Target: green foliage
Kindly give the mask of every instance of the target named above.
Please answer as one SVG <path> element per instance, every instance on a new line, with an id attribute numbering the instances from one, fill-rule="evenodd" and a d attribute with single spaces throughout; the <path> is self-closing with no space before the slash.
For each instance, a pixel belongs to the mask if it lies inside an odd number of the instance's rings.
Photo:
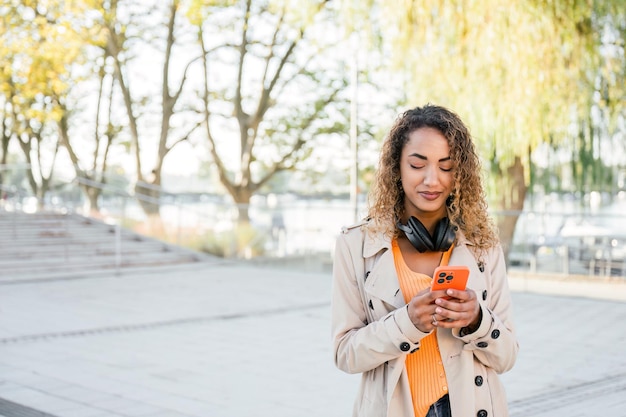
<path id="1" fill-rule="evenodd" d="M 212 13 L 214 9 L 237 6 L 238 0 L 190 0 L 188 3 L 186 15 L 192 25 L 200 26 L 206 17 Z"/>
<path id="2" fill-rule="evenodd" d="M 487 0 L 468 2 L 457 0 L 442 2 L 438 0 L 412 1 L 377 1 L 372 12 L 356 7 L 349 1 L 341 1 L 342 9 L 357 13 L 358 18 L 368 19 L 383 39 L 382 50 L 390 52 L 388 64 L 396 74 L 406 77 L 406 106 L 414 106 L 432 102 L 450 107 L 457 111 L 472 129 L 482 154 L 489 157 L 489 164 L 494 173 L 503 175 L 518 157 L 526 167 L 527 183 L 532 150 L 547 140 L 567 145 L 573 126 L 585 124 L 592 111 L 600 110 L 603 119 L 592 119 L 596 126 L 593 135 L 584 135 L 584 141 L 591 141 L 616 135 L 620 119 L 626 115 L 626 4 L 621 0 L 606 0 L 591 2 L 584 0 L 530 0 L 504 3 Z M 587 160 L 576 158 L 571 164 L 585 164 Z M 349 26 L 355 16 L 345 16 Z M 597 180 L 606 176 L 596 175 Z"/>
<path id="3" fill-rule="evenodd" d="M 5 6 L 5 13 L 0 21 L 0 55 L 7 64 L 0 73 L 0 92 L 12 106 L 6 108 L 3 117 L 11 122 L 7 124 L 11 130 L 10 135 L 24 141 L 25 153 L 39 148 L 28 143 L 48 137 L 65 113 L 61 103 L 76 80 L 72 70 L 83 62 L 81 30 L 78 17 L 82 12 L 78 5 L 67 6 L 61 1 L 50 1 L 44 5 L 38 2 L 11 2 Z"/>

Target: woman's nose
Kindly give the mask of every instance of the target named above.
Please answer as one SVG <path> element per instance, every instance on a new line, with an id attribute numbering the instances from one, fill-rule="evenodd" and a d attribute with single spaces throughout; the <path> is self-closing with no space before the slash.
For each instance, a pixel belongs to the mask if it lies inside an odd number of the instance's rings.
<path id="1" fill-rule="evenodd" d="M 430 167 L 426 167 L 425 172 L 424 183 L 427 185 L 437 184 L 439 172 L 438 173 L 437 167 L 431 166 Z"/>

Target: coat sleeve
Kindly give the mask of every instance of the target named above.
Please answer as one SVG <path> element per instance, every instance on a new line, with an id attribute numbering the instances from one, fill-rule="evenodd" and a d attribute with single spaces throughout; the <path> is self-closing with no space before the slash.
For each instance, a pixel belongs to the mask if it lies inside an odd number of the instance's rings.
<path id="1" fill-rule="evenodd" d="M 487 260 L 485 273 L 487 288 L 482 294 L 477 294 L 480 303 L 482 314 L 482 320 L 478 329 L 474 332 L 468 335 L 461 336 L 458 328 L 453 331 L 454 336 L 465 342 L 464 350 L 472 350 L 477 360 L 498 373 L 506 372 L 512 368 L 516 360 L 519 348 L 513 324 L 511 295 L 509 290 L 504 257 L 501 247 L 497 247 L 490 252 Z"/>
<path id="2" fill-rule="evenodd" d="M 407 354 L 419 347 L 419 341 L 428 334 L 418 330 L 410 320 L 406 306 L 397 309 L 376 320 L 371 317 L 366 306 L 358 280 L 364 278 L 365 270 L 363 256 L 355 250 L 361 243 L 349 240 L 362 238 L 362 231 L 354 230 L 339 236 L 336 243 L 333 270 L 333 280 L 331 306 L 332 333 L 334 348 L 334 360 L 337 367 L 348 373 L 359 373 L 368 371 L 377 367 L 388 361 Z"/>

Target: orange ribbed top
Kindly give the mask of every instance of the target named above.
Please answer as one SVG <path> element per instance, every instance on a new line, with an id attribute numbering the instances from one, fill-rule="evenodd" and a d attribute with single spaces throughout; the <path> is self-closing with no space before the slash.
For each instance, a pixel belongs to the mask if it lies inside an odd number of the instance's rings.
<path id="1" fill-rule="evenodd" d="M 407 371 L 413 402 L 415 417 L 426 416 L 429 407 L 448 392 L 447 381 L 438 345 L 435 329 L 432 333 L 422 339 L 418 350 L 406 356 L 405 366 Z M 392 244 L 395 265 L 399 280 L 400 288 L 407 303 L 420 291 L 431 286 L 432 277 L 412 271 L 405 262 L 395 238 Z M 452 248 L 443 255 L 441 265 L 447 264 Z"/>

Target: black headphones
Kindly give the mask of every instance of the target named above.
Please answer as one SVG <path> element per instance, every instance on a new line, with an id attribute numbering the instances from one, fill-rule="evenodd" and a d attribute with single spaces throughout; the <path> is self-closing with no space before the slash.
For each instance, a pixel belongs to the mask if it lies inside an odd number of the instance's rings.
<path id="1" fill-rule="evenodd" d="M 443 218 L 437 223 L 433 237 L 423 224 L 415 217 L 411 216 L 405 225 L 398 221 L 397 226 L 400 230 L 404 232 L 406 236 L 413 246 L 421 253 L 428 251 L 433 251 L 444 252 L 450 249 L 456 238 L 456 228 L 451 225 L 447 216 Z"/>

